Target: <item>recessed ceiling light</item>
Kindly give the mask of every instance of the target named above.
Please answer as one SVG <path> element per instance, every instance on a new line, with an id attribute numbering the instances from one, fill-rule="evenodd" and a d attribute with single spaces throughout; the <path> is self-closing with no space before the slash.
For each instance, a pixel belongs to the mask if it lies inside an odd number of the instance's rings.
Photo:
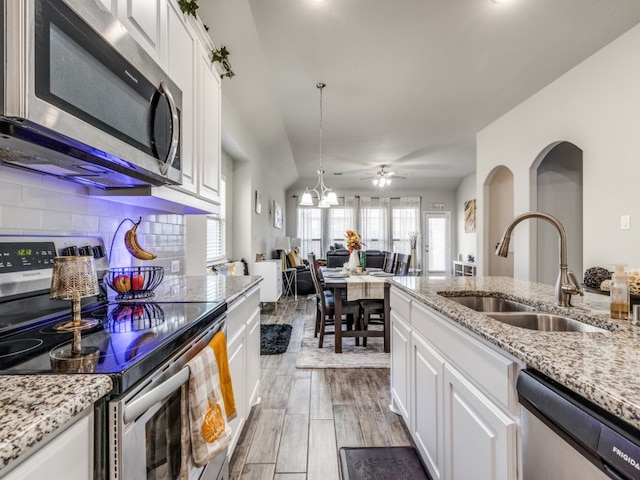
<path id="1" fill-rule="evenodd" d="M 494 3 L 506 3 L 510 0 L 493 0 Z"/>

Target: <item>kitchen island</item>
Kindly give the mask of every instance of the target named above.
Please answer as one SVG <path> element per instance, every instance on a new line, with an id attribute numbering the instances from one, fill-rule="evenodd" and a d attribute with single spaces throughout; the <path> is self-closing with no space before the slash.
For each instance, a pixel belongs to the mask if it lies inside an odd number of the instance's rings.
<path id="1" fill-rule="evenodd" d="M 522 370 L 538 371 L 550 381 L 565 386 L 570 391 L 611 413 L 611 424 L 621 425 L 620 419 L 636 429 L 640 424 L 640 385 L 636 373 L 640 367 L 640 330 L 629 322 L 610 319 L 608 297 L 592 294 L 573 298 L 573 307 L 556 307 L 553 286 L 500 277 L 394 277 L 391 281 L 391 408 L 402 416 L 421 456 L 434 479 L 477 478 L 496 480 L 515 480 L 522 477 L 523 458 L 532 462 L 527 445 L 538 445 L 526 425 L 515 384 Z M 570 320 L 573 331 L 545 331 L 546 324 L 537 330 L 512 326 L 508 322 L 527 318 L 527 308 L 543 313 L 539 319 L 550 320 L 550 313 Z M 498 305 L 503 312 L 515 309 L 513 314 L 494 314 Z M 531 478 L 570 478 L 554 475 Z M 484 313 L 462 305 L 473 305 Z"/>
<path id="2" fill-rule="evenodd" d="M 393 277 L 392 284 L 407 294 L 452 320 L 461 326 L 524 362 L 528 367 L 536 369 L 632 425 L 640 429 L 640 326 L 631 326 L 629 322 L 610 319 L 608 297 L 587 293 L 584 297 L 574 296 L 572 300 L 573 307 L 559 307 L 554 304 L 554 287 L 505 277 Z M 440 294 L 449 295 L 497 295 L 533 306 L 539 310 L 571 317 L 586 323 L 608 329 L 603 333 L 551 332 L 537 331 L 516 327 L 500 322 L 448 299 Z"/>

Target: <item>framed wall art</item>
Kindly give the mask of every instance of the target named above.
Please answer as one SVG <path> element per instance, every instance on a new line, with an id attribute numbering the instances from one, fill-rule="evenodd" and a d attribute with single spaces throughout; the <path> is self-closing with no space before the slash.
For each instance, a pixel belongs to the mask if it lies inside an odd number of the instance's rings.
<path id="1" fill-rule="evenodd" d="M 256 190 L 255 193 L 255 211 L 257 214 L 261 214 L 262 206 L 262 195 L 260 191 Z"/>
<path id="2" fill-rule="evenodd" d="M 476 233 L 476 199 L 472 199 L 464 202 L 464 225 L 465 233 Z"/>
<path id="3" fill-rule="evenodd" d="M 276 201 L 275 202 L 275 199 L 273 203 L 274 227 L 279 229 L 282 228 L 282 208 L 280 204 Z"/>

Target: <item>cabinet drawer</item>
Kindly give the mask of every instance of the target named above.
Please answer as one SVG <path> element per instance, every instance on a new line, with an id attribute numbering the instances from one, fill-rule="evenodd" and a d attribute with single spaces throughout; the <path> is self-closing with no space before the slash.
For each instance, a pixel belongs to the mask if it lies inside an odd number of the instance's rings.
<path id="1" fill-rule="evenodd" d="M 235 335 L 242 327 L 248 318 L 249 314 L 246 300 L 244 295 L 243 295 L 232 303 L 228 305 L 227 316 L 227 339 L 232 339 Z"/>
<path id="2" fill-rule="evenodd" d="M 403 318 L 406 322 L 410 322 L 411 300 L 409 296 L 403 293 L 396 288 L 392 286 L 390 290 L 390 305 L 391 309 L 397 312 L 399 316 Z"/>
<path id="3" fill-rule="evenodd" d="M 488 393 L 505 406 L 511 413 L 517 414 L 517 395 L 513 387 L 519 367 L 518 361 L 504 353 L 498 352 L 453 324 L 448 320 L 425 307 L 414 302 L 411 311 L 413 328 L 417 332 L 444 355 L 447 359 L 483 390 Z"/>
<path id="4" fill-rule="evenodd" d="M 259 286 L 254 286 L 247 294 L 247 302 L 246 300 L 248 313 L 250 315 L 253 311 L 259 308 L 260 298 L 260 290 Z"/>

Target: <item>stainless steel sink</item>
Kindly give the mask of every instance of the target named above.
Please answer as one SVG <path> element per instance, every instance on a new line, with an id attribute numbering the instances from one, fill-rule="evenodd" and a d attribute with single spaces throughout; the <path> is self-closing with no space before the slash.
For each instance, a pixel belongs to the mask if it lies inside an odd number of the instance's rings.
<path id="1" fill-rule="evenodd" d="M 480 312 L 532 312 L 536 310 L 534 307 L 500 297 L 476 296 L 447 296 L 446 298 L 467 307 Z"/>
<path id="2" fill-rule="evenodd" d="M 608 330 L 587 324 L 574 319 L 558 315 L 541 312 L 514 312 L 506 313 L 492 312 L 485 314 L 494 319 L 507 324 L 518 327 L 541 331 L 554 332 L 567 332 L 606 333 Z"/>

